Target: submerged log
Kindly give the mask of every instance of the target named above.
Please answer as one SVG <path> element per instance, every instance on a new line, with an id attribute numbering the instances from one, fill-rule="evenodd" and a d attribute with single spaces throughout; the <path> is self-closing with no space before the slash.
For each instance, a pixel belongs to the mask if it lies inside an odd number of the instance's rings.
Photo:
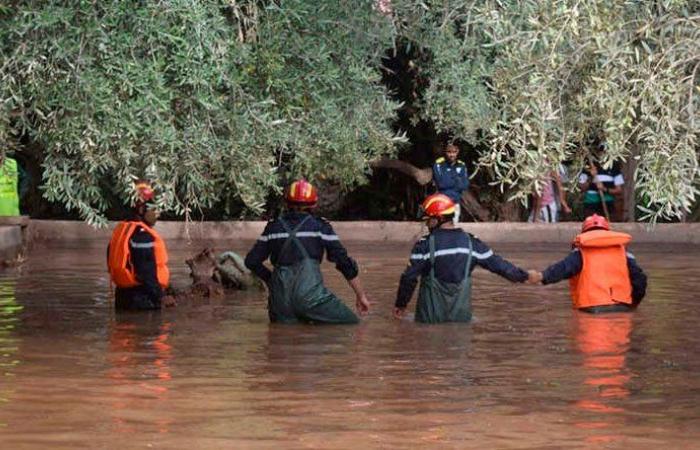
<path id="1" fill-rule="evenodd" d="M 169 288 L 167 293 L 175 298 L 178 303 L 184 301 L 195 301 L 208 298 L 218 298 L 223 296 L 226 290 L 243 290 L 251 288 L 263 288 L 262 282 L 257 279 L 245 266 L 242 258 L 236 253 L 228 250 L 217 256 L 212 248 L 206 248 L 185 261 L 190 270 L 190 275 L 192 279 L 192 285 L 184 289 Z"/>
<path id="2" fill-rule="evenodd" d="M 256 288 L 263 289 L 262 281 L 256 277 L 245 267 L 243 258 L 235 252 L 231 251 L 227 251 L 218 255 L 216 259 L 216 265 L 213 276 L 216 281 L 228 289 L 232 289 L 245 290 L 251 288 Z"/>

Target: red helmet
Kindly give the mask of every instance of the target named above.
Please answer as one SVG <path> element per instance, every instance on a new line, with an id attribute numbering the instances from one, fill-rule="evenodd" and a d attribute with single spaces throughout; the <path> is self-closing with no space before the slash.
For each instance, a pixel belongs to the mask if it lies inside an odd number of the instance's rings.
<path id="1" fill-rule="evenodd" d="M 318 194 L 316 188 L 310 183 L 304 179 L 300 179 L 291 183 L 286 192 L 285 197 L 287 202 L 301 205 L 312 206 L 316 204 L 318 200 Z"/>
<path id="2" fill-rule="evenodd" d="M 610 226 L 606 218 L 598 215 L 594 214 L 585 219 L 582 226 L 582 232 L 590 231 L 596 229 L 601 229 L 609 231 L 610 230 Z"/>
<path id="3" fill-rule="evenodd" d="M 154 199 L 154 193 L 150 183 L 146 181 L 141 180 L 136 182 L 135 187 L 139 201 L 146 203 Z"/>
<path id="4" fill-rule="evenodd" d="M 437 193 L 429 196 L 423 201 L 421 206 L 422 208 L 424 217 L 438 217 L 456 213 L 455 212 L 455 203 L 446 195 Z"/>

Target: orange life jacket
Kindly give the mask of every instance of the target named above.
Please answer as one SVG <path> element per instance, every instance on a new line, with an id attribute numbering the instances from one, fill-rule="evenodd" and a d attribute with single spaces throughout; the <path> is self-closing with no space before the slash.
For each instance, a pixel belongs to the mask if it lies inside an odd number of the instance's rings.
<path id="1" fill-rule="evenodd" d="M 109 247 L 108 266 L 109 271 L 112 281 L 117 287 L 124 288 L 134 287 L 141 284 L 137 278 L 131 260 L 129 241 L 134 232 L 140 227 L 149 233 L 154 238 L 154 250 L 158 282 L 163 289 L 169 286 L 169 270 L 167 266 L 168 258 L 167 250 L 164 242 L 157 232 L 142 222 L 134 221 L 123 221 L 118 224 L 113 232 Z"/>
<path id="2" fill-rule="evenodd" d="M 601 230 L 595 230 L 577 235 L 573 245 L 578 248 L 581 253 L 583 263 L 581 272 L 577 276 L 570 278 L 570 287 L 574 308 L 580 308 L 617 304 L 617 303 L 632 304 L 632 290 L 627 262 L 625 246 L 631 239 L 630 235 L 623 233 Z"/>

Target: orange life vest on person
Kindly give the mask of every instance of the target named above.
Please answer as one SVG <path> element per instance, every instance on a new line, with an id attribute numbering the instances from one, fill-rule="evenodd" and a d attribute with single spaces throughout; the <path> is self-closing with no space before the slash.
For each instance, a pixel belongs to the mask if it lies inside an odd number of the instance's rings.
<path id="1" fill-rule="evenodd" d="M 140 227 L 149 233 L 154 238 L 154 250 L 158 282 L 163 289 L 169 286 L 169 270 L 167 266 L 168 258 L 167 250 L 164 242 L 156 231 L 142 222 L 136 221 L 123 221 L 118 224 L 113 232 L 109 246 L 108 267 L 111 278 L 113 282 L 117 287 L 124 288 L 134 287 L 141 284 L 137 278 L 131 260 L 129 241 L 134 232 Z"/>
<path id="2" fill-rule="evenodd" d="M 617 304 L 617 303 L 632 304 L 632 290 L 626 254 L 625 245 L 630 242 L 631 236 L 627 234 L 603 230 L 595 230 L 580 234 L 575 238 L 574 245 L 581 253 L 583 263 L 581 272 L 577 276 L 570 278 L 570 287 L 574 308 L 580 308 Z"/>

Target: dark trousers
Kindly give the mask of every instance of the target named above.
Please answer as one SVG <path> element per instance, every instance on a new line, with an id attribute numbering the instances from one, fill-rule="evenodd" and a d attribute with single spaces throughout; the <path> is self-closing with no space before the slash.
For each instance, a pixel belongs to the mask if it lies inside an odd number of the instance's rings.
<path id="1" fill-rule="evenodd" d="M 583 312 L 594 314 L 604 313 L 621 312 L 632 312 L 635 308 L 634 306 L 625 304 L 614 304 L 612 305 L 608 305 L 596 306 L 585 308 L 578 309 Z"/>
<path id="2" fill-rule="evenodd" d="M 152 296 L 139 286 L 131 288 L 115 288 L 115 309 L 124 311 L 153 310 L 159 310 L 161 307 L 161 299 Z"/>

